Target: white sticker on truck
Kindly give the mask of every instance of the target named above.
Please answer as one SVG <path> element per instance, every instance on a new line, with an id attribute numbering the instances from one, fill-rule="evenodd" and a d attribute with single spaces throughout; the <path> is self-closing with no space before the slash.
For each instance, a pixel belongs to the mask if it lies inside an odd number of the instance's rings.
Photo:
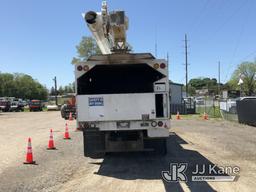
<path id="1" fill-rule="evenodd" d="M 87 98 L 89 99 L 89 106 L 104 106 L 104 101 L 103 97 L 91 97 Z"/>

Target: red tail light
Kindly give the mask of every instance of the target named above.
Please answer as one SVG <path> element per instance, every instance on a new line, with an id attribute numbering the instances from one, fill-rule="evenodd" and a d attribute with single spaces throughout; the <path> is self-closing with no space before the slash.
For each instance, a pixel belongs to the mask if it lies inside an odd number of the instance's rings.
<path id="1" fill-rule="evenodd" d="M 160 66 L 161 69 L 163 69 L 167 66 L 166 65 L 165 63 L 161 63 Z"/>
<path id="2" fill-rule="evenodd" d="M 158 126 L 161 127 L 163 126 L 163 122 L 162 121 L 158 121 Z"/>

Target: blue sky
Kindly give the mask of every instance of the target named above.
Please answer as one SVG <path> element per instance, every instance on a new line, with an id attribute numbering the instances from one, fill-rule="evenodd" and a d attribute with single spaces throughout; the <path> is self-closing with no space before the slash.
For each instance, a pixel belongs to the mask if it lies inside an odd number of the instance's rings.
<path id="1" fill-rule="evenodd" d="M 256 27 L 255 22 L 256 14 L 255 10 L 256 6 L 256 0 L 160 0 L 154 1 L 142 0 L 136 1 L 108 0 L 109 10 L 120 9 L 125 10 L 129 18 L 128 42 L 133 46 L 135 52 L 150 52 L 155 53 L 155 39 L 157 39 L 158 49 L 158 58 L 165 58 L 168 51 L 170 58 L 170 79 L 178 83 L 185 83 L 184 50 L 184 34 L 187 33 L 189 41 L 189 79 L 202 76 L 217 77 L 217 62 L 221 60 L 221 82 L 226 82 L 239 63 L 244 60 L 253 60 L 256 56 Z M 73 67 L 70 63 L 76 52 L 75 46 L 79 43 L 81 37 L 91 35 L 80 14 L 89 10 L 99 11 L 101 7 L 101 0 L 78 0 L 72 1 L 54 0 L 1 0 L 0 5 L 0 72 L 19 72 L 29 74 L 49 88 L 53 85 L 52 78 L 56 75 L 60 85 L 66 85 L 74 80 Z"/>

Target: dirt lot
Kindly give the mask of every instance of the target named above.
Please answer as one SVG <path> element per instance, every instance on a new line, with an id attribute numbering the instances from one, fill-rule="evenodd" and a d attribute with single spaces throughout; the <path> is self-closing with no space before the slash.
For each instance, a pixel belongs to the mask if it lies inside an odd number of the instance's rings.
<path id="1" fill-rule="evenodd" d="M 105 191 L 130 191 L 134 192 L 149 191 L 155 192 L 170 191 L 192 191 L 196 192 L 201 191 L 247 191 L 245 192 L 255 191 L 256 185 L 256 128 L 218 120 L 213 120 L 205 121 L 193 119 L 189 120 L 172 121 L 172 127 L 168 144 L 168 153 L 166 157 L 156 156 L 150 153 L 142 153 L 110 154 L 106 155 L 104 159 L 92 159 L 83 157 L 82 138 L 82 132 L 75 132 L 75 121 L 69 123 L 72 140 L 62 140 L 65 121 L 60 118 L 59 112 L 39 112 L 31 113 L 4 113 L 0 114 L 0 175 L 0 191 L 54 191 L 63 191 L 67 192 L 72 191 L 80 192 L 89 191 Z M 186 162 L 190 165 L 199 164 L 237 165 L 241 168 L 240 176 L 237 182 L 193 182 L 167 183 L 161 179 L 161 171 L 165 170 L 169 170 L 169 163 L 175 163 Z M 32 144 L 35 159 L 39 165 L 23 165 L 28 137 L 32 137 Z M 54 129 L 54 135 L 57 151 L 46 151 L 50 128 Z"/>

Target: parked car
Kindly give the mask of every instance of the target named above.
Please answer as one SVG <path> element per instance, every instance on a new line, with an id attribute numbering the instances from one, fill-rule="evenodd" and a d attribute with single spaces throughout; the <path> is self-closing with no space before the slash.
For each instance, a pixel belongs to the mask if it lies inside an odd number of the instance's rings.
<path id="1" fill-rule="evenodd" d="M 29 110 L 32 111 L 42 111 L 43 109 L 43 105 L 41 101 L 39 100 L 31 100 L 29 104 Z"/>
<path id="2" fill-rule="evenodd" d="M 24 107 L 22 103 L 20 102 L 12 102 L 10 107 L 9 111 L 13 112 L 17 112 L 24 111 Z"/>
<path id="3" fill-rule="evenodd" d="M 11 106 L 11 102 L 7 100 L 0 100 L 0 110 L 4 112 L 8 112 L 10 110 Z"/>

